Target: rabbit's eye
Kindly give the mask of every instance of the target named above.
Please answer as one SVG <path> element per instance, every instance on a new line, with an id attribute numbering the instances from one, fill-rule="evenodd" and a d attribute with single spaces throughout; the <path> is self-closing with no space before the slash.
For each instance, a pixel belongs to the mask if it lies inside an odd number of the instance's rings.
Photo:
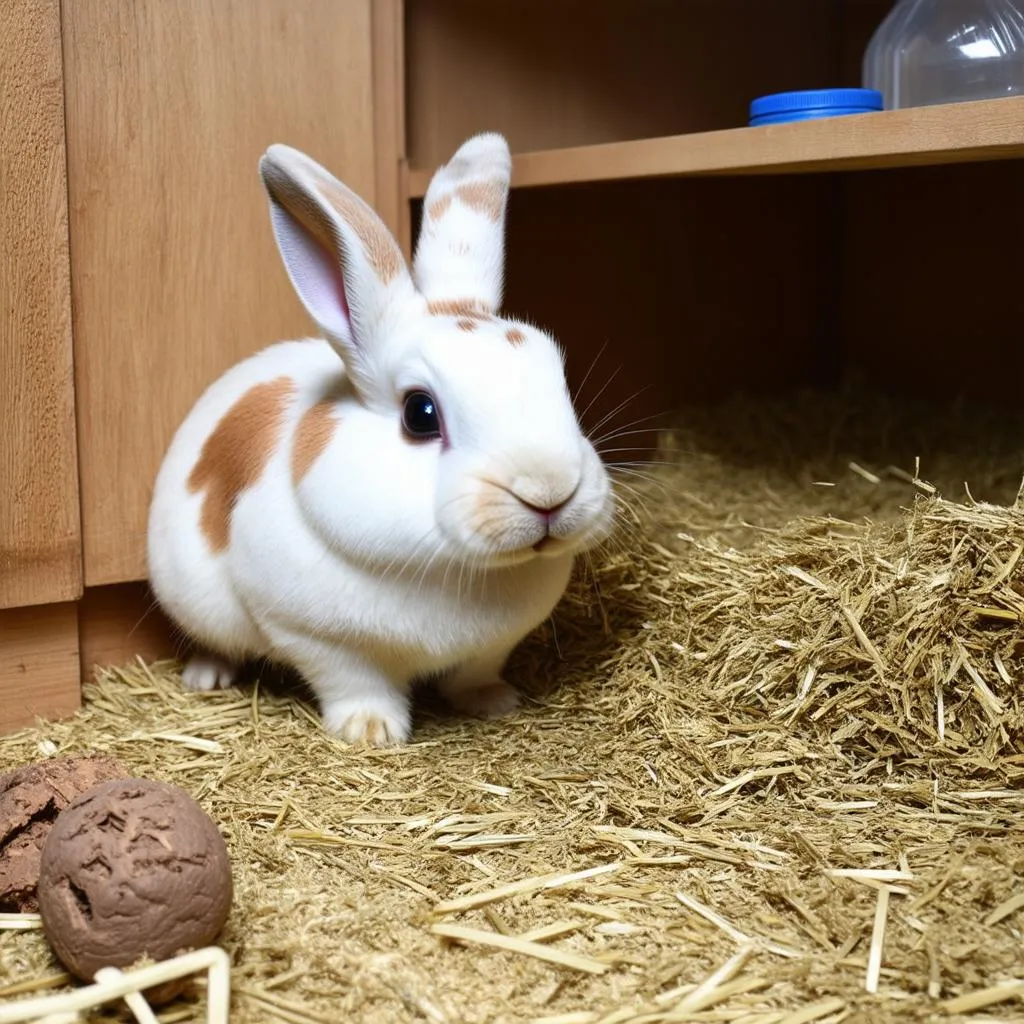
<path id="1" fill-rule="evenodd" d="M 438 439 L 441 435 L 440 418 L 435 400 L 430 394 L 424 391 L 412 391 L 405 397 L 403 413 L 403 427 L 409 436 L 418 440 Z"/>

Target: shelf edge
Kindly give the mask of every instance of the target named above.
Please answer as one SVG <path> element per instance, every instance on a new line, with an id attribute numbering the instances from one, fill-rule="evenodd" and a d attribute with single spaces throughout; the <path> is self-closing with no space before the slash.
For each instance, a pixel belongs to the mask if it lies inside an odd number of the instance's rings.
<path id="1" fill-rule="evenodd" d="M 666 177 L 771 174 L 873 169 L 1013 159 L 1024 156 L 1024 96 L 942 105 L 759 127 L 749 127 L 522 153 L 514 156 L 513 183 L 514 188 Z M 424 195 L 433 172 L 429 169 L 406 167 L 407 197 L 414 200 Z"/>

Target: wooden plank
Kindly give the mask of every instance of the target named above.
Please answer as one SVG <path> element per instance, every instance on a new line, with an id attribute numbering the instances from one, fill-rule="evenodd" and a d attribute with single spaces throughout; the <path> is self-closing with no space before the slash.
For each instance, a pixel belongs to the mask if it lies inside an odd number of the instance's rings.
<path id="1" fill-rule="evenodd" d="M 937 167 L 892 171 L 882 175 L 850 175 L 843 183 L 843 205 L 839 231 L 842 247 L 841 299 L 835 335 L 848 366 L 858 369 L 877 391 L 944 398 L 957 394 L 985 409 L 1024 400 L 1024 351 L 1016 296 L 1024 276 L 1024 162 L 1003 162 L 962 167 Z M 987 500 L 985 478 L 967 480 L 976 499 Z M 1005 431 L 991 440 L 994 446 L 1007 443 Z M 939 443 L 956 446 L 954 438 Z M 921 472 L 927 476 L 927 457 Z"/>
<path id="2" fill-rule="evenodd" d="M 399 177 L 404 153 L 404 63 L 402 47 L 402 0 L 375 0 L 372 10 L 374 141 L 376 172 L 376 210 L 393 233 L 401 240 L 407 215 L 406 195 Z"/>
<path id="3" fill-rule="evenodd" d="M 69 715 L 79 708 L 81 699 L 76 603 L 68 602 L 0 611 L 0 734 L 34 724 L 37 718 L 54 719 Z"/>
<path id="4" fill-rule="evenodd" d="M 519 154 L 514 158 L 513 185 L 520 188 L 544 185 L 668 177 L 861 170 L 1024 158 L 1024 97 L 934 106 L 752 128 L 746 128 Z M 433 168 L 409 171 L 407 187 L 412 198 L 424 195 Z"/>
<path id="5" fill-rule="evenodd" d="M 81 545 L 74 407 L 64 125 L 59 0 L 21 0 L 0 4 L 0 297 L 0 496 L 0 607 L 73 600 L 81 591 Z"/>
<path id="6" fill-rule="evenodd" d="M 145 527 L 152 482 L 171 435 L 203 389 L 235 361 L 281 338 L 307 335 L 315 330 L 295 296 L 275 249 L 256 164 L 269 143 L 285 142 L 308 152 L 371 201 L 375 198 L 374 120 L 372 98 L 371 0 L 178 0 L 64 0 L 71 246 L 86 582 L 88 586 L 145 578 Z"/>
<path id="7" fill-rule="evenodd" d="M 120 667 L 136 662 L 140 658 L 147 662 L 176 657 L 183 649 L 183 642 L 178 632 L 157 606 L 150 590 L 144 583 L 127 583 L 87 589 L 79 607 L 79 638 L 82 679 L 92 679 L 97 668 Z"/>

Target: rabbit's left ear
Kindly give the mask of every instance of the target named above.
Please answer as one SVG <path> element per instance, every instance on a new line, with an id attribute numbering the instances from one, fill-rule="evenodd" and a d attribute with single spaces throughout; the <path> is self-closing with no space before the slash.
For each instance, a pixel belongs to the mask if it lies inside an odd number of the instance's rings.
<path id="1" fill-rule="evenodd" d="M 277 143 L 268 148 L 260 162 L 260 174 L 269 199 L 271 220 L 278 249 L 293 285 L 306 308 L 344 360 L 357 389 L 366 397 L 387 384 L 380 368 L 391 325 L 404 314 L 421 311 L 423 300 L 417 294 L 399 245 L 372 208 L 308 155 Z"/>
<path id="2" fill-rule="evenodd" d="M 506 208 L 511 176 L 511 155 L 505 138 L 496 132 L 473 136 L 461 146 L 449 161 L 434 174 L 424 199 L 422 226 L 412 270 L 416 287 L 435 312 L 474 311 L 495 315 L 501 306 L 504 274 L 504 236 Z"/>

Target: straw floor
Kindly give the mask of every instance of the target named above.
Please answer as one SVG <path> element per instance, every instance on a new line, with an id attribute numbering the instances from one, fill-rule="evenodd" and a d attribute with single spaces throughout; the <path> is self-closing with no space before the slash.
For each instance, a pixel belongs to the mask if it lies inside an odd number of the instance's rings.
<path id="1" fill-rule="evenodd" d="M 740 401 L 712 410 L 693 410 L 664 441 L 653 481 L 626 470 L 623 493 L 636 519 L 619 544 L 582 572 L 557 614 L 515 657 L 510 673 L 529 696 L 523 710 L 498 723 L 454 719 L 427 694 L 419 704 L 413 745 L 381 753 L 347 749 L 326 738 L 305 695 L 267 677 L 222 695 L 186 695 L 169 664 L 107 670 L 88 689 L 80 715 L 0 742 L 0 770 L 56 752 L 108 751 L 137 772 L 187 787 L 222 826 L 233 856 L 237 897 L 222 941 L 234 960 L 232 1020 L 312 1022 L 741 1022 L 1023 1020 L 1024 706 L 1019 682 L 1024 664 L 1024 508 L 1014 504 L 1024 468 L 1024 424 L 975 408 L 905 408 L 850 391 L 837 397 L 798 396 L 777 405 Z M 0 933 L 0 995 L 62 982 L 40 932 Z M 201 1019 L 202 990 L 163 1011 L 166 1021 Z"/>

